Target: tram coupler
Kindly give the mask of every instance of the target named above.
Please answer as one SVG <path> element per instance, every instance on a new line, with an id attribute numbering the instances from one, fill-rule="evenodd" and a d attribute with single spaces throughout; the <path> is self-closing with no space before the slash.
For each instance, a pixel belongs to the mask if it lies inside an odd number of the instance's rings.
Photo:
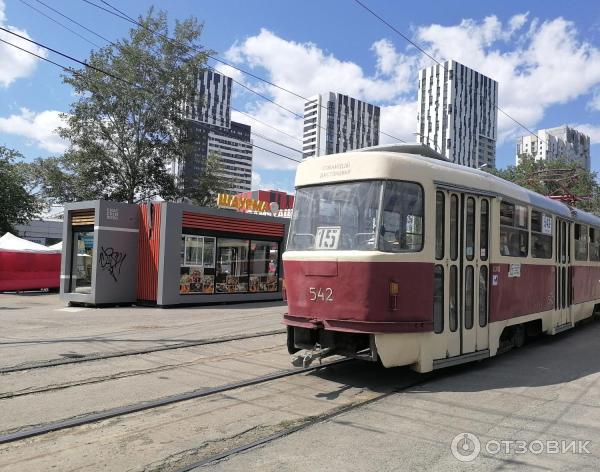
<path id="1" fill-rule="evenodd" d="M 309 365 L 317 359 L 321 365 L 322 359 L 323 359 L 334 354 L 333 348 L 318 348 L 297 356 L 292 359 L 292 364 L 296 367 L 301 367 L 305 368 L 311 366 Z"/>

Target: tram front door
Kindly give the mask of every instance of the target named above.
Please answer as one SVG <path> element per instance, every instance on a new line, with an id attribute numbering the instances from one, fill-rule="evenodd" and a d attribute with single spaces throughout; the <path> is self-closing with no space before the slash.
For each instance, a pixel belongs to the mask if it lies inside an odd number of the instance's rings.
<path id="1" fill-rule="evenodd" d="M 451 358 L 477 353 L 486 354 L 489 346 L 488 323 L 489 255 L 490 197 L 438 189 L 436 195 L 436 265 L 434 271 L 434 329 L 436 340 L 434 367 L 455 363 Z"/>

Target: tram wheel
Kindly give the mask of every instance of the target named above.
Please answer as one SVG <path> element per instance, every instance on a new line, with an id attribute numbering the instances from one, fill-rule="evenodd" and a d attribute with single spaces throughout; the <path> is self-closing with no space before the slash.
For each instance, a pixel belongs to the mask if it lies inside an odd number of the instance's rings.
<path id="1" fill-rule="evenodd" d="M 513 330 L 512 336 L 512 340 L 513 346 L 518 348 L 522 347 L 525 343 L 526 337 L 525 329 L 524 329 L 523 325 L 519 324 L 521 325 L 516 325 Z"/>

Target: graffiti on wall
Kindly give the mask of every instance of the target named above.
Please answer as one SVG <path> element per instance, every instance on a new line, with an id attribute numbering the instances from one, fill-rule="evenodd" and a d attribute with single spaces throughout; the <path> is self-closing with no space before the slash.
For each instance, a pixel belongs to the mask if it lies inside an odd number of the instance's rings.
<path id="1" fill-rule="evenodd" d="M 99 255 L 99 263 L 102 270 L 108 271 L 113 278 L 116 283 L 120 275 L 122 264 L 126 257 L 126 253 L 117 251 L 112 247 L 105 247 L 101 246 L 101 251 Z"/>

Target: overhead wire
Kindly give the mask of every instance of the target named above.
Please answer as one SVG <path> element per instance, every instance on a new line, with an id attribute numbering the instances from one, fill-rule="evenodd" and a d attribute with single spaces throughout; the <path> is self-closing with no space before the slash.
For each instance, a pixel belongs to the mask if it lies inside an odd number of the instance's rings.
<path id="1" fill-rule="evenodd" d="M 125 83 L 128 85 L 142 90 L 148 92 L 148 91 L 122 78 L 97 67 L 91 65 L 85 61 L 81 61 L 46 45 L 42 43 L 32 40 L 2 27 L 0 27 L 1 30 L 14 35 L 37 46 L 52 52 L 66 58 L 95 71 L 103 74 L 114 79 Z M 0 42 L 8 45 L 58 67 L 65 71 L 75 75 L 79 75 L 78 71 L 57 62 L 53 61 L 38 54 L 21 47 L 15 44 L 0 38 Z M 252 146 L 277 156 L 300 163 L 302 161 L 294 159 L 266 148 L 250 143 Z"/>
<path id="2" fill-rule="evenodd" d="M 352 0 L 357 4 L 368 12 L 409 43 L 426 56 L 439 65 L 445 69 L 443 70 L 449 71 L 445 64 L 437 60 L 434 56 L 429 53 L 417 43 L 408 37 L 386 20 L 366 5 L 360 0 Z M 496 104 L 496 109 L 522 128 L 534 136 L 543 143 L 544 142 L 538 135 L 506 112 L 497 105 Z"/>
<path id="3" fill-rule="evenodd" d="M 109 43 L 113 43 L 109 39 L 101 35 L 95 31 L 89 28 L 53 7 L 49 5 L 41 0 L 34 0 L 38 3 L 42 5 L 64 18 L 99 38 Z"/>
<path id="4" fill-rule="evenodd" d="M 110 8 L 106 8 L 90 0 L 81 0 L 84 2 L 101 10 L 145 29 L 152 34 L 156 34 L 163 39 L 171 42 L 185 48 L 192 49 L 205 54 L 211 59 L 222 64 L 274 87 L 299 98 L 306 102 L 309 101 L 309 98 L 245 70 L 219 58 L 201 49 L 196 46 L 184 44 L 177 40 L 161 33 L 157 31 L 153 31 L 121 10 L 105 0 L 99 0 L 105 5 Z M 266 97 L 258 92 L 232 79 L 232 80 L 256 95 L 273 103 L 288 112 L 301 119 L 304 117 L 286 108 L 275 101 Z M 405 141 L 395 136 L 381 130 L 378 130 L 380 134 L 388 137 L 397 141 L 405 143 Z M 357 125 L 359 123 L 351 117 L 347 120 Z M 317 126 L 327 132 L 326 127 L 322 125 Z M 320 108 L 328 110 L 326 106 L 320 104 Z"/>
<path id="5" fill-rule="evenodd" d="M 41 0 L 34 0 L 57 14 L 89 32 L 115 47 L 119 47 L 116 43 L 101 35 L 53 7 L 49 5 Z M 92 42 L 64 24 L 52 18 L 28 3 L 24 0 L 19 0 L 23 3 L 42 15 L 70 31 L 74 34 L 99 48 L 102 46 Z M 249 88 L 243 84 L 236 82 L 237 83 L 244 88 L 258 95 L 262 98 L 271 102 L 276 105 L 300 118 L 301 116 L 277 103 L 268 97 L 264 96 L 258 92 Z M 232 107 L 232 109 L 241 113 L 248 117 L 257 121 L 268 127 L 295 139 L 295 137 L 246 113 L 240 111 Z M 273 139 L 269 139 L 272 142 L 287 148 L 288 146 Z M 296 149 L 290 148 L 296 152 L 302 153 L 302 151 Z M 211 70 L 217 71 L 213 68 L 209 66 Z M 126 19 L 124 15 L 119 17 Z M 103 8 L 103 10 L 108 12 L 109 11 Z"/>
<path id="6" fill-rule="evenodd" d="M 90 44 L 95 47 L 100 48 L 101 46 L 87 38 L 73 29 L 69 27 L 47 14 L 42 11 L 24 0 L 18 0 L 23 4 L 27 6 L 37 12 L 41 15 L 77 36 Z"/>

